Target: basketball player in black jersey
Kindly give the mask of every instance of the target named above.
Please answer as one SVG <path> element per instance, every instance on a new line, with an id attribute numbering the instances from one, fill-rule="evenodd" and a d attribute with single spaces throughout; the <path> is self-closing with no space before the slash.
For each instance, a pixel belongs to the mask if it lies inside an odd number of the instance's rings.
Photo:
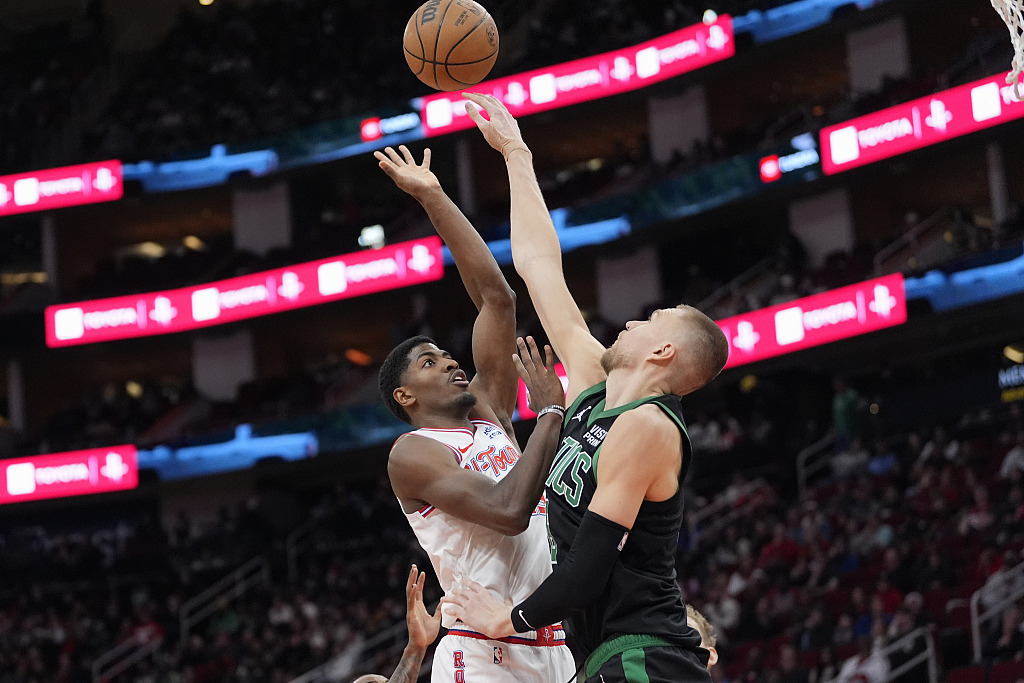
<path id="1" fill-rule="evenodd" d="M 470 93 L 469 113 L 489 144 L 504 155 L 510 180 L 513 265 L 523 278 L 546 333 L 568 372 L 570 409 L 565 416 L 561 442 L 546 483 L 549 531 L 553 544 L 553 572 L 528 599 L 511 607 L 478 585 L 470 584 L 450 596 L 451 610 L 472 627 L 496 638 L 531 629 L 563 619 L 587 659 L 583 667 L 588 682 L 711 681 L 706 668 L 709 655 L 697 630 L 689 625 L 675 570 L 675 554 L 683 515 L 682 482 L 692 457 L 678 398 L 705 386 L 721 371 L 728 357 L 728 343 L 718 326 L 698 310 L 685 306 L 657 311 L 646 321 L 631 321 L 607 350 L 591 334 L 566 285 L 562 271 L 560 246 L 534 172 L 531 152 L 522 139 L 516 121 L 497 98 Z M 488 112 L 486 121 L 474 104 Z"/>

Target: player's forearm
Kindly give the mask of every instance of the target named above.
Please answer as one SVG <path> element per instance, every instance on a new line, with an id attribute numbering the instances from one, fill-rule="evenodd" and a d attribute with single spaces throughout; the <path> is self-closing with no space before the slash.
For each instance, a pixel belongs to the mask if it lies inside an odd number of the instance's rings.
<path id="1" fill-rule="evenodd" d="M 389 678 L 388 683 L 413 683 L 417 680 L 425 652 L 424 648 L 416 648 L 412 644 L 408 644 L 404 650 L 403 655 L 399 663 L 391 677 Z"/>
<path id="2" fill-rule="evenodd" d="M 558 446 L 562 423 L 558 413 L 549 413 L 539 418 L 520 459 L 512 469 L 495 487 L 501 507 L 510 517 L 517 521 L 516 525 L 520 532 L 528 526 L 530 518 L 539 501 Z"/>
<path id="3" fill-rule="evenodd" d="M 467 218 L 442 189 L 438 188 L 416 197 L 426 211 L 435 229 L 451 252 L 457 268 L 468 292 L 478 309 L 485 305 L 514 305 L 514 295 L 485 242 Z"/>
<path id="4" fill-rule="evenodd" d="M 561 271 L 561 247 L 551 218 L 534 171 L 532 154 L 526 149 L 518 149 L 510 153 L 507 162 L 511 199 L 511 246 L 514 265 L 529 287 L 531 273 L 538 269 L 556 267 Z"/>

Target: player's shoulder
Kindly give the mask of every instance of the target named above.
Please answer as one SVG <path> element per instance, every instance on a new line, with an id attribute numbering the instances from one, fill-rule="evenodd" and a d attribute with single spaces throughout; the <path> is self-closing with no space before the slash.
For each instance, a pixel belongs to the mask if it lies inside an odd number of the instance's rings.
<path id="1" fill-rule="evenodd" d="M 402 435 L 396 440 L 391 449 L 388 458 L 388 469 L 401 468 L 415 465 L 419 466 L 428 465 L 434 461 L 444 465 L 451 459 L 454 448 L 446 443 L 431 437 L 419 429 Z"/>
<path id="2" fill-rule="evenodd" d="M 678 432 L 677 424 L 665 411 L 665 409 L 655 402 L 646 402 L 636 407 L 629 409 L 616 418 L 611 428 L 621 432 L 640 429 L 647 430 L 655 434 L 663 432 L 667 433 Z"/>

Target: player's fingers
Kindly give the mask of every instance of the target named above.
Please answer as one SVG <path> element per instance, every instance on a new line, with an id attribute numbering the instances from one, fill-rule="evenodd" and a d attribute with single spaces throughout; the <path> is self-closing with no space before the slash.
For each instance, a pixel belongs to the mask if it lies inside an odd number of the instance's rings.
<path id="1" fill-rule="evenodd" d="M 549 369 L 554 369 L 554 353 L 552 347 L 549 345 L 545 345 L 545 366 Z"/>
<path id="2" fill-rule="evenodd" d="M 390 177 L 394 179 L 396 174 L 396 167 L 389 160 L 383 159 L 378 164 L 381 169 Z"/>
<path id="3" fill-rule="evenodd" d="M 468 92 L 464 92 L 463 97 L 473 102 L 482 107 L 486 108 L 487 104 L 486 96 L 482 94 L 478 93 Z"/>
<path id="4" fill-rule="evenodd" d="M 528 345 L 531 359 L 535 366 L 541 365 L 541 357 L 535 340 L 532 336 L 528 336 L 526 340 Z"/>
<path id="5" fill-rule="evenodd" d="M 429 170 L 431 158 L 431 152 L 430 148 L 425 148 L 424 150 L 422 166 L 425 170 Z"/>
<path id="6" fill-rule="evenodd" d="M 521 361 L 527 371 L 532 375 L 536 369 L 535 359 L 531 355 L 527 340 L 521 337 L 517 339 L 517 344 Z"/>
<path id="7" fill-rule="evenodd" d="M 400 166 L 403 162 L 399 155 L 392 147 L 388 146 L 384 150 L 387 155 L 393 163 Z"/>
<path id="8" fill-rule="evenodd" d="M 415 161 L 411 153 L 408 148 L 404 145 L 400 145 L 399 149 L 404 159 L 407 163 L 411 165 L 415 165 Z"/>
<path id="9" fill-rule="evenodd" d="M 517 373 L 524 381 L 524 382 L 530 379 L 529 373 L 523 364 L 521 359 L 518 354 L 513 354 L 512 357 L 514 366 L 516 369 Z"/>
<path id="10" fill-rule="evenodd" d="M 466 107 L 467 114 L 469 117 L 481 130 L 487 122 L 483 118 L 478 108 L 471 104 L 467 104 Z"/>

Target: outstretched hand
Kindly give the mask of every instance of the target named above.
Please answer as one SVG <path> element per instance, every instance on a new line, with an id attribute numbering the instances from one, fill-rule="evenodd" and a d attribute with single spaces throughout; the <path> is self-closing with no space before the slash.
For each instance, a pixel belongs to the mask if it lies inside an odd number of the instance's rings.
<path id="1" fill-rule="evenodd" d="M 549 405 L 565 405 L 565 389 L 554 369 L 554 354 L 550 345 L 544 345 L 545 352 L 543 360 L 534 338 L 528 335 L 525 340 L 521 337 L 517 338 L 519 353 L 513 355 L 513 361 L 519 376 L 523 379 L 528 391 L 528 404 L 530 409 L 537 412 Z"/>
<path id="2" fill-rule="evenodd" d="M 493 96 L 474 93 L 463 93 L 463 97 L 471 101 L 466 106 L 467 114 L 481 131 L 486 141 L 495 149 L 501 152 L 507 161 L 512 152 L 519 150 L 530 151 L 523 139 L 516 120 L 499 99 Z M 480 112 L 480 108 L 487 112 L 489 120 L 485 119 Z"/>
<path id="3" fill-rule="evenodd" d="M 511 600 L 507 599 L 503 603 L 483 586 L 471 580 L 466 580 L 462 587 L 453 588 L 443 600 L 453 606 L 451 613 L 471 628 L 494 639 L 510 636 L 516 633 L 511 621 Z"/>
<path id="4" fill-rule="evenodd" d="M 392 179 L 399 188 L 418 199 L 422 194 L 440 188 L 440 184 L 437 178 L 430 170 L 431 152 L 429 148 L 425 148 L 422 164 L 416 164 L 415 160 L 408 148 L 404 145 L 399 145 L 400 154 L 391 147 L 386 147 L 384 151 L 375 151 L 374 156 L 378 159 L 380 168 Z"/>
<path id="5" fill-rule="evenodd" d="M 426 574 L 419 572 L 416 565 L 412 565 L 406 585 L 407 603 L 407 622 L 409 645 L 418 649 L 426 649 L 437 637 L 441 620 L 441 609 L 437 608 L 432 616 L 427 610 L 423 601 L 423 591 Z"/>

